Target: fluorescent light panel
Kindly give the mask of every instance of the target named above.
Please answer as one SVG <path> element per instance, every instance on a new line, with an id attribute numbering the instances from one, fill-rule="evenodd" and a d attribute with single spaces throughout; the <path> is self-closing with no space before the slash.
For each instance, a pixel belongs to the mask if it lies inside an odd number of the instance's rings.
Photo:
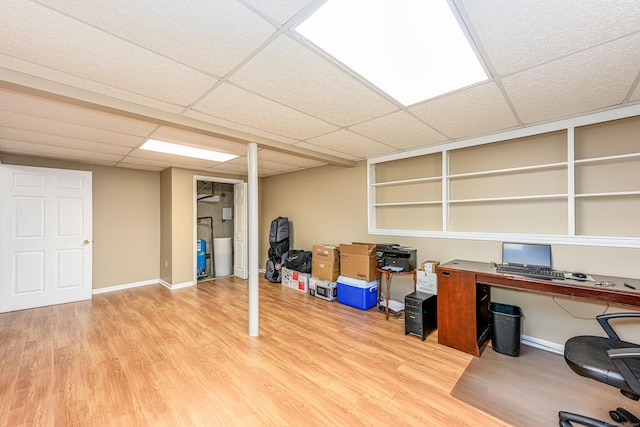
<path id="1" fill-rule="evenodd" d="M 486 80 L 487 74 L 461 28 L 446 0 L 329 0 L 305 21 L 296 28 L 297 32 L 379 88 L 406 106 Z"/>
<path id="2" fill-rule="evenodd" d="M 176 155 L 209 160 L 220 162 L 225 162 L 239 156 L 235 155 L 208 150 L 187 146 L 161 141 L 152 139 L 148 139 L 140 148 L 146 150 Z"/>

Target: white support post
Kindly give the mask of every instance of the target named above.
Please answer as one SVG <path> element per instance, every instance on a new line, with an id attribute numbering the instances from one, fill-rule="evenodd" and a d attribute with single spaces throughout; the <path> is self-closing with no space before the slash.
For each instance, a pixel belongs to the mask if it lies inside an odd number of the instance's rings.
<path id="1" fill-rule="evenodd" d="M 248 261 L 249 283 L 248 292 L 249 314 L 249 337 L 255 337 L 259 336 L 259 273 L 258 268 L 259 264 L 258 247 L 258 152 L 256 143 L 248 143 L 248 241 L 249 245 Z"/>

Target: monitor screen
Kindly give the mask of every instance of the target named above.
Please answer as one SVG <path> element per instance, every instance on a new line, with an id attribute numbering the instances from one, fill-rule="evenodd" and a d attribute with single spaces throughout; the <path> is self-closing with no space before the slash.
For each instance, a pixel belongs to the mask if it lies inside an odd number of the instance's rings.
<path id="1" fill-rule="evenodd" d="M 551 246 L 546 244 L 505 243 L 505 242 L 502 249 L 502 263 L 512 265 L 531 266 L 551 268 Z"/>

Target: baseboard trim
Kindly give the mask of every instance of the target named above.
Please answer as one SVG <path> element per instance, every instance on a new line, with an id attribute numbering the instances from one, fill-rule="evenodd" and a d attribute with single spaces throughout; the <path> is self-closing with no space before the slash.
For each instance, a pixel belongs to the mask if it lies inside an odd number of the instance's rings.
<path id="1" fill-rule="evenodd" d="M 186 282 L 179 284 L 173 285 L 161 279 L 158 282 L 163 286 L 171 290 L 175 290 L 184 288 L 196 285 L 196 283 L 192 282 Z"/>
<path id="2" fill-rule="evenodd" d="M 555 343 L 548 341 L 524 335 L 521 335 L 521 343 L 530 346 L 534 347 L 554 353 L 562 355 L 564 354 L 564 345 Z"/>
<path id="3" fill-rule="evenodd" d="M 156 279 L 149 280 L 131 283 L 125 284 L 106 287 L 98 288 L 92 290 L 92 295 L 94 295 L 111 292 L 143 286 L 151 285 L 156 284 L 160 281 Z"/>

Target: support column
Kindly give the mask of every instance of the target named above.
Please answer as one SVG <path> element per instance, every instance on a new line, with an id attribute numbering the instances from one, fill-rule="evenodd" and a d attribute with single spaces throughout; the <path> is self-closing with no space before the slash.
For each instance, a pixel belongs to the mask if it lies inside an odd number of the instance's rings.
<path id="1" fill-rule="evenodd" d="M 249 313 L 249 337 L 255 337 L 259 336 L 259 286 L 258 223 L 258 155 L 256 143 L 248 143 L 248 150 L 248 241 L 249 245 L 248 258 L 248 268 L 249 286 L 248 291 Z"/>

